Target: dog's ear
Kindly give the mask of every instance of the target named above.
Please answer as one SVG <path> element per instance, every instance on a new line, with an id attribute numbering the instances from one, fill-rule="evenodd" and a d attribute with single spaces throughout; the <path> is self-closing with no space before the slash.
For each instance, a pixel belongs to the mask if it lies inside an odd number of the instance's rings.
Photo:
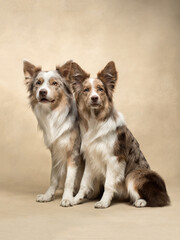
<path id="1" fill-rule="evenodd" d="M 72 88 L 74 92 L 79 92 L 81 90 L 83 81 L 88 78 L 89 78 L 90 75 L 83 70 L 77 63 L 73 62 L 72 61 L 71 72 L 70 77 L 70 81 L 72 85 Z"/>
<path id="2" fill-rule="evenodd" d="M 25 60 L 23 62 L 23 68 L 25 79 L 25 84 L 27 87 L 28 88 L 32 81 L 34 76 L 37 75 L 38 72 L 41 71 L 41 67 L 37 67 L 35 66 L 29 62 Z"/>
<path id="3" fill-rule="evenodd" d="M 67 62 L 62 66 L 58 66 L 60 65 L 56 66 L 56 69 L 62 77 L 63 77 L 68 81 L 69 81 L 70 71 L 71 73 L 72 60 L 70 60 Z"/>
<path id="4" fill-rule="evenodd" d="M 117 73 L 115 65 L 116 64 L 112 61 L 108 63 L 103 70 L 98 73 L 97 76 L 99 79 L 105 83 L 108 89 L 112 93 L 115 87 L 115 86 L 117 79 Z"/>

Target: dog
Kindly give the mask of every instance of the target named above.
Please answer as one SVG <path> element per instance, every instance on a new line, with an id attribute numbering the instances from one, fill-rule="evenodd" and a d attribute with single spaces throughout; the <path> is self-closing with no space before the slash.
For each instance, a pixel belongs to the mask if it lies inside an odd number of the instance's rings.
<path id="1" fill-rule="evenodd" d="M 81 203 L 86 198 L 97 197 L 103 185 L 103 194 L 101 200 L 95 204 L 95 208 L 106 208 L 110 206 L 113 197 L 117 197 L 121 199 L 128 200 L 136 207 L 143 207 L 147 206 L 154 207 L 169 205 L 170 201 L 166 188 L 164 180 L 155 172 L 151 170 L 149 165 L 140 149 L 139 144 L 126 125 L 124 119 L 123 115 L 116 110 L 113 104 L 113 93 L 117 80 L 117 72 L 114 62 L 110 61 L 103 70 L 98 73 L 96 78 L 90 78 L 90 75 L 83 70 L 77 63 L 73 62 L 71 67 L 70 80 L 76 101 L 79 115 L 79 120 L 81 135 L 81 150 L 85 159 L 85 168 L 79 192 L 74 199 L 73 205 Z"/>
<path id="2" fill-rule="evenodd" d="M 61 66 L 57 66 L 55 71 L 42 71 L 41 67 L 37 67 L 29 62 L 25 60 L 24 65 L 25 84 L 29 93 L 29 98 L 31 107 L 37 119 L 39 128 L 43 131 L 44 140 L 45 144 L 51 153 L 52 159 L 52 165 L 50 185 L 45 194 L 37 195 L 36 202 L 48 202 L 53 200 L 56 190 L 59 186 L 64 189 L 61 204 L 64 207 L 71 206 L 73 202 L 73 193 L 78 191 L 79 188 L 83 170 L 83 162 L 80 153 L 80 136 L 77 111 L 76 105 L 68 82 L 68 75 L 70 71 L 72 60 Z"/>

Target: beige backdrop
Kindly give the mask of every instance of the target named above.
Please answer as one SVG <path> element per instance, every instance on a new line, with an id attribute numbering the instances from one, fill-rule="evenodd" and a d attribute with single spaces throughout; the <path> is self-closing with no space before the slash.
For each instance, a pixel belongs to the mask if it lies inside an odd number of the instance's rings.
<path id="1" fill-rule="evenodd" d="M 9 0 L 5 1 L 0 0 L 0 107 L 1 111 L 0 120 L 0 165 L 0 187 L 5 196 L 11 196 L 11 201 L 20 195 L 22 200 L 28 196 L 29 202 L 34 204 L 35 195 L 46 190 L 49 182 L 50 168 L 50 155 L 44 146 L 41 132 L 37 132 L 37 122 L 28 105 L 27 94 L 23 82 L 22 59 L 26 59 L 37 65 L 42 65 L 45 70 L 54 69 L 56 64 L 62 64 L 71 58 L 78 63 L 88 72 L 95 76 L 97 72 L 103 68 L 108 61 L 114 60 L 119 74 L 119 78 L 115 93 L 114 100 L 117 109 L 124 114 L 128 126 L 140 143 L 142 149 L 152 168 L 158 171 L 165 179 L 170 190 L 172 186 L 177 186 L 180 182 L 180 126 L 179 122 L 180 114 L 180 1 L 170 0 L 88 0 L 37 0 Z M 58 208 L 58 201 L 45 206 L 53 206 L 55 210 L 64 211 Z M 4 216 L 12 216 L 7 208 Z M 37 204 L 35 208 L 39 209 L 43 206 Z M 3 202 L 10 205 L 8 198 Z M 4 223 L 3 227 L 8 229 L 8 224 Z M 16 207 L 22 205 L 17 201 Z M 19 215 L 15 211 L 13 216 Z M 6 232 L 4 238 L 9 236 Z"/>

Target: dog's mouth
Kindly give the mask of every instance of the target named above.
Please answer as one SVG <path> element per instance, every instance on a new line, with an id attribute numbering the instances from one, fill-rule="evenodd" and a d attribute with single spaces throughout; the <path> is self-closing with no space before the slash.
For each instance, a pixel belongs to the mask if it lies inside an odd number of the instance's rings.
<path id="1" fill-rule="evenodd" d="M 53 100 L 50 100 L 46 98 L 41 98 L 39 102 L 42 103 L 51 103 L 55 102 L 54 98 Z"/>
<path id="2" fill-rule="evenodd" d="M 92 103 L 89 105 L 93 108 L 101 107 L 100 106 L 100 104 L 98 103 Z"/>

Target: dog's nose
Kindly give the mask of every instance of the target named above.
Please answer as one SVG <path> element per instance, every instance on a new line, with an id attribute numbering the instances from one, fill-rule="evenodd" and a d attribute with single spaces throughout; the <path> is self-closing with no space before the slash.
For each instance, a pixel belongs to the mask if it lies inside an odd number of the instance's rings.
<path id="1" fill-rule="evenodd" d="M 92 96 L 91 99 L 93 103 L 94 101 L 94 103 L 98 101 L 98 96 Z"/>
<path id="2" fill-rule="evenodd" d="M 47 94 L 47 90 L 45 89 L 41 89 L 39 93 L 41 97 L 45 97 Z"/>

